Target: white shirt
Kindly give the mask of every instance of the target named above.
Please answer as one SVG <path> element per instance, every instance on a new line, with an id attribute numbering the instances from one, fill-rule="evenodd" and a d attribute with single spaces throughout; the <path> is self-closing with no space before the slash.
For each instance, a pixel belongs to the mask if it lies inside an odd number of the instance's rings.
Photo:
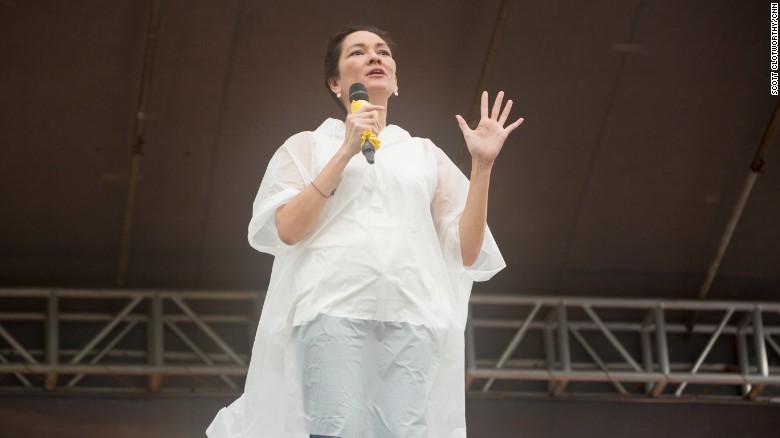
<path id="1" fill-rule="evenodd" d="M 380 134 L 381 145 L 371 166 L 360 153 L 348 163 L 332 195 L 307 238 L 292 246 L 285 245 L 278 236 L 275 224 L 275 211 L 311 183 L 343 143 L 345 126 L 341 120 L 327 119 L 316 131 L 298 133 L 286 141 L 271 159 L 256 198 L 248 238 L 252 247 L 275 256 L 271 279 L 256 336 L 244 394 L 229 407 L 221 410 L 207 431 L 209 437 L 234 437 L 307 438 L 310 432 L 301 389 L 300 364 L 296 361 L 294 328 L 308 324 L 321 314 L 335 317 L 421 325 L 438 333 L 441 358 L 432 380 L 426 423 L 429 438 L 459 438 L 466 437 L 464 399 L 464 331 L 472 282 L 487 280 L 506 265 L 488 228 L 477 261 L 469 268 L 463 267 L 457 226 L 467 198 L 468 180 L 446 155 L 428 139 L 414 138 L 398 126 L 388 125 Z M 365 436 L 341 438 L 372 438 L 370 427 Z"/>

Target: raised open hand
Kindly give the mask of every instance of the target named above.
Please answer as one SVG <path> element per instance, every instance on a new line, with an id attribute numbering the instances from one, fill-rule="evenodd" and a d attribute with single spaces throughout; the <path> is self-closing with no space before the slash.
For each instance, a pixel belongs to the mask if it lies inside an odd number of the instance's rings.
<path id="1" fill-rule="evenodd" d="M 492 165 L 502 147 L 507 136 L 524 121 L 523 117 L 505 127 L 504 126 L 512 106 L 512 100 L 508 100 L 502 112 L 501 107 L 504 95 L 503 91 L 499 91 L 492 109 L 492 114 L 488 115 L 488 93 L 484 90 L 481 100 L 481 119 L 476 129 L 472 130 L 460 115 L 455 115 L 462 131 L 469 151 L 473 159 L 479 160 L 485 164 Z"/>

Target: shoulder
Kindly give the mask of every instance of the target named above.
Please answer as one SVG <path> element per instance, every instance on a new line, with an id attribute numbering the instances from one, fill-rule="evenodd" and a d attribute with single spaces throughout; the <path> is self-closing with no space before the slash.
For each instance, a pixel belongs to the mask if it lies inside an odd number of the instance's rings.
<path id="1" fill-rule="evenodd" d="M 303 149 L 308 150 L 313 147 L 316 143 L 328 143 L 332 140 L 342 137 L 345 129 L 344 124 L 341 120 L 329 118 L 324 121 L 319 127 L 312 131 L 304 131 L 294 134 L 285 141 L 281 147 L 290 150 L 299 150 Z"/>
<path id="2" fill-rule="evenodd" d="M 299 157 L 309 155 L 313 147 L 314 141 L 313 136 L 311 131 L 303 131 L 290 136 L 277 150 L 274 156 L 280 158 L 284 156 Z"/>
<path id="3" fill-rule="evenodd" d="M 451 161 L 445 152 L 440 148 L 429 138 L 413 137 L 413 139 L 419 146 L 425 154 L 429 155 L 434 158 L 437 162 L 444 161 Z"/>
<path id="4" fill-rule="evenodd" d="M 318 141 L 324 141 L 326 142 L 338 139 L 343 139 L 345 131 L 345 123 L 341 120 L 332 118 L 328 118 L 322 123 L 314 131 L 310 132 L 312 138 Z"/>
<path id="5" fill-rule="evenodd" d="M 312 143 L 314 140 L 314 131 L 302 131 L 292 135 L 284 142 L 283 146 L 295 146 L 295 145 Z"/>
<path id="6" fill-rule="evenodd" d="M 284 142 L 282 146 L 285 147 L 296 146 L 302 144 L 307 144 L 313 142 L 313 135 L 314 135 L 312 131 L 302 131 L 291 136 Z"/>

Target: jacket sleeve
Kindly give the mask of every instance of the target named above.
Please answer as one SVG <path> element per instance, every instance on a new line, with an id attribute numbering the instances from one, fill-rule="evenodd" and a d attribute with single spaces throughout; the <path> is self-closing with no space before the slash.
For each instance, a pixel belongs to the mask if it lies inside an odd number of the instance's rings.
<path id="1" fill-rule="evenodd" d="M 313 140 L 310 132 L 303 132 L 295 135 L 286 141 L 275 153 L 269 163 L 253 204 L 252 217 L 248 227 L 248 240 L 251 246 L 257 250 L 276 256 L 290 248 L 279 237 L 275 221 L 275 213 L 278 208 L 288 202 L 304 189 L 313 179 Z"/>
<path id="2" fill-rule="evenodd" d="M 434 150 L 437 170 L 437 180 L 436 187 L 431 204 L 431 212 L 436 230 L 445 258 L 448 263 L 459 267 L 468 278 L 473 281 L 486 281 L 506 266 L 503 258 L 489 228 L 486 226 L 483 242 L 478 258 L 473 265 L 467 267 L 463 266 L 459 232 L 459 222 L 465 206 L 469 188 L 469 181 L 456 165 L 452 162 L 442 150 L 431 143 Z"/>

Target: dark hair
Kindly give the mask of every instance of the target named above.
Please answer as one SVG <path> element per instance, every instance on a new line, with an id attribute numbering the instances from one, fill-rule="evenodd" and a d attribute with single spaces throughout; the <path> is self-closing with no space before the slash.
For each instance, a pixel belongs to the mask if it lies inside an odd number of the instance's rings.
<path id="1" fill-rule="evenodd" d="M 391 50 L 395 50 L 395 44 L 386 31 L 376 27 L 367 25 L 354 25 L 343 29 L 331 36 L 327 46 L 324 65 L 324 78 L 325 86 L 331 96 L 337 103 L 339 107 L 345 110 L 341 101 L 331 91 L 329 81 L 339 76 L 339 60 L 341 55 L 343 40 L 349 35 L 358 31 L 367 31 L 375 34 L 384 40 Z"/>

